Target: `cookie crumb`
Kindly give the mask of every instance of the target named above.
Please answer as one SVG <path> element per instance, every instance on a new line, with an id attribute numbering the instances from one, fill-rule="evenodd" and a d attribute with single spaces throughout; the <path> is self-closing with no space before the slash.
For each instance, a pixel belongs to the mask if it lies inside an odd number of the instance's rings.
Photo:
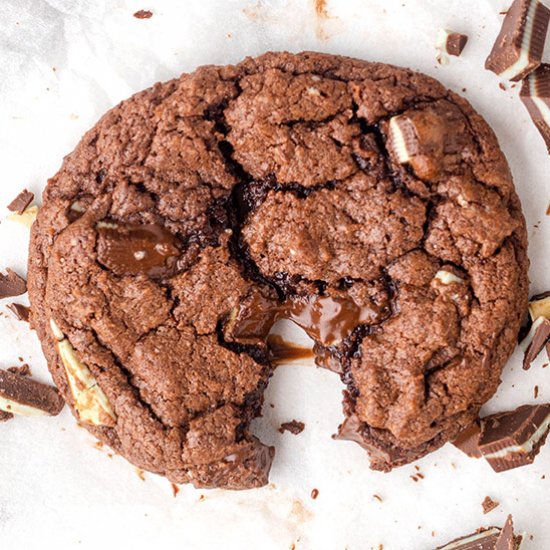
<path id="1" fill-rule="evenodd" d="M 316 488 L 314 488 L 311 492 L 311 497 L 314 501 L 318 496 L 319 494 L 319 490 Z"/>

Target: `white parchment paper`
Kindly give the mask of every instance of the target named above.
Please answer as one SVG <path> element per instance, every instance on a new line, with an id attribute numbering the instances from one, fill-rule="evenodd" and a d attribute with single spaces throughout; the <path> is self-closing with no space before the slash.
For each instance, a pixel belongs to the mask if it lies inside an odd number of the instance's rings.
<path id="1" fill-rule="evenodd" d="M 517 526 L 534 537 L 525 544 L 528 549 L 550 549 L 550 444 L 545 446 L 533 465 L 496 475 L 484 461 L 470 460 L 449 444 L 416 464 L 425 478 L 413 482 L 414 464 L 386 474 L 369 471 L 367 455 L 355 444 L 330 439 L 341 419 L 341 383 L 336 375 L 305 363 L 280 367 L 268 387 L 263 417 L 254 424 L 257 435 L 277 449 L 269 487 L 247 492 L 199 491 L 184 485 L 175 498 L 169 482 L 146 473 L 143 482 L 129 463 L 94 446 L 94 439 L 77 425 L 67 409 L 57 418 L 15 419 L 0 426 L 0 549 L 89 549 L 122 548 L 354 550 L 427 550 L 483 525 L 502 524 L 508 512 L 513 514 Z M 55 173 L 63 158 L 104 111 L 138 90 L 207 63 L 227 64 L 269 50 L 319 50 L 407 66 L 426 72 L 467 97 L 494 128 L 511 165 L 529 227 L 532 292 L 550 289 L 550 218 L 544 214 L 550 199 L 550 157 L 517 96 L 518 87 L 500 90 L 496 76 L 482 67 L 499 27 L 507 0 L 328 0 L 325 13 L 317 14 L 314 0 L 0 0 L 0 205 L 6 205 L 25 185 L 39 196 L 47 178 Z M 527 373 L 521 370 L 521 354 L 517 351 L 508 363 L 498 394 L 484 407 L 487 413 L 534 401 L 533 387 L 539 385 L 539 402 L 550 400 L 550 369 L 541 368 L 547 357 L 540 358 Z M 31 364 L 34 376 L 45 381 L 50 379 L 35 334 L 5 311 L 6 300 L 0 303 L 0 368 L 20 363 L 19 356 Z M 29 230 L 2 220 L 0 224 L 0 268 L 13 267 L 25 274 Z M 435 38 L 440 26 L 467 33 L 470 39 L 461 57 L 442 67 L 436 63 Z M 299 436 L 278 433 L 279 423 L 293 419 L 304 421 L 307 428 Z M 483 517 L 481 503 L 487 494 L 501 503 L 496 510 Z M 152 19 L 138 20 L 131 15 L 141 8 L 154 12 Z M 315 487 L 320 493 L 314 501 L 309 494 Z"/>

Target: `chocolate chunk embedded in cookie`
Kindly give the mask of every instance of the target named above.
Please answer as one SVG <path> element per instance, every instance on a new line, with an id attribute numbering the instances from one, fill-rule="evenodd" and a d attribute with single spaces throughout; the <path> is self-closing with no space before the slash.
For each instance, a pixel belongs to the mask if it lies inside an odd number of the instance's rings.
<path id="1" fill-rule="evenodd" d="M 372 456 L 372 467 L 385 470 L 413 460 L 452 440 L 475 419 L 482 404 L 495 392 L 503 365 L 512 352 L 527 300 L 526 229 L 509 170 L 493 133 L 467 102 L 426 76 L 392 66 L 315 53 L 270 53 L 229 67 L 206 67 L 141 92 L 109 111 L 83 139 L 45 189 L 43 207 L 32 230 L 29 282 L 31 314 L 56 384 L 81 423 L 137 466 L 167 476 L 171 481 L 205 487 L 249 488 L 265 485 L 274 451 L 249 433 L 249 422 L 260 413 L 263 392 L 274 368 L 266 334 L 277 318 L 290 318 L 315 337 L 317 362 L 338 371 L 347 387 L 344 409 L 348 419 L 339 435 L 361 443 Z"/>

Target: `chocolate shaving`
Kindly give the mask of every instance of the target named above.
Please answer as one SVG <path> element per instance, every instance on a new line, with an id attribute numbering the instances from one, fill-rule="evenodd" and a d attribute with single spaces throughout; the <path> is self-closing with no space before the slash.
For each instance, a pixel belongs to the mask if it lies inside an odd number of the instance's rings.
<path id="1" fill-rule="evenodd" d="M 153 15 L 153 13 L 151 11 L 147 10 L 139 10 L 133 14 L 134 17 L 138 19 L 148 19 L 152 17 Z"/>
<path id="2" fill-rule="evenodd" d="M 7 268 L 7 275 L 0 273 L 0 298 L 18 296 L 27 292 L 26 281 L 11 269 Z"/>
<path id="3" fill-rule="evenodd" d="M 10 211 L 22 214 L 29 205 L 30 205 L 34 198 L 34 194 L 24 189 L 7 207 Z"/>
<path id="4" fill-rule="evenodd" d="M 29 313 L 30 311 L 28 307 L 22 304 L 13 302 L 15 303 L 8 304 L 7 307 L 14 314 L 17 319 L 25 322 L 29 322 Z"/>

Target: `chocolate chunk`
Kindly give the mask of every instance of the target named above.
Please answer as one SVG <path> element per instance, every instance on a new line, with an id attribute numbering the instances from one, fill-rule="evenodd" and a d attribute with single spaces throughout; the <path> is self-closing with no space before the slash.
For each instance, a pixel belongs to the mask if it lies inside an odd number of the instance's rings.
<path id="1" fill-rule="evenodd" d="M 57 415 L 62 409 L 64 405 L 64 401 L 58 392 L 56 388 L 38 382 L 28 377 L 5 370 L 0 370 L 0 410 L 10 413 L 27 416 L 40 415 Z"/>
<path id="2" fill-rule="evenodd" d="M 30 313 L 29 307 L 19 303 L 12 303 L 7 305 L 8 309 L 13 312 L 17 319 L 22 321 L 29 322 L 29 311 Z"/>
<path id="3" fill-rule="evenodd" d="M 482 503 L 483 513 L 484 514 L 486 514 L 490 512 L 499 506 L 500 503 L 497 501 L 495 501 L 488 496 L 486 496 Z"/>
<path id="4" fill-rule="evenodd" d="M 17 296 L 23 294 L 27 291 L 26 281 L 11 269 L 7 268 L 7 275 L 0 274 L 0 298 L 3 298 Z"/>
<path id="5" fill-rule="evenodd" d="M 167 230 L 154 224 L 142 225 L 120 225 L 108 222 L 101 222 L 97 224 L 98 240 L 97 252 L 99 262 L 118 275 L 127 275 L 143 273 L 152 276 L 162 276 L 168 274 L 175 265 L 175 261 L 180 252 L 176 245 L 176 238 Z"/>
<path id="6" fill-rule="evenodd" d="M 542 64 L 539 68 L 530 74 L 523 82 L 520 92 L 520 97 L 539 132 L 542 136 L 550 154 L 550 64 Z"/>
<path id="7" fill-rule="evenodd" d="M 447 54 L 455 56 L 460 56 L 468 40 L 468 36 L 463 34 L 444 29 L 439 29 L 436 46 L 438 53 L 437 59 L 439 63 L 444 64 L 448 62 Z"/>
<path id="8" fill-rule="evenodd" d="M 550 429 L 550 403 L 540 405 L 524 405 L 513 411 L 495 414 L 482 419 L 479 447 L 482 454 L 496 472 L 500 472 L 526 465 L 531 464 L 544 443 Z"/>
<path id="9" fill-rule="evenodd" d="M 497 527 L 481 528 L 475 532 L 450 542 L 443 546 L 437 548 L 436 550 L 519 550 L 523 536 L 514 534 L 512 516 L 509 515 L 505 524 L 502 528 Z"/>
<path id="10" fill-rule="evenodd" d="M 34 199 L 34 193 L 30 192 L 25 189 L 7 206 L 8 210 L 22 214 Z"/>
<path id="11" fill-rule="evenodd" d="M 539 317 L 533 324 L 529 333 L 524 340 L 528 345 L 525 352 L 523 362 L 523 369 L 528 370 L 533 362 L 542 350 L 548 344 L 550 336 L 550 319 L 543 317 Z"/>
<path id="12" fill-rule="evenodd" d="M 540 65 L 550 17 L 550 11 L 537 0 L 515 0 L 508 11 L 499 34 L 491 52 L 486 61 L 485 68 L 494 72 L 502 78 L 514 81 L 518 81 L 524 78 Z"/>
<path id="13" fill-rule="evenodd" d="M 469 427 L 462 431 L 459 435 L 453 442 L 454 445 L 468 456 L 474 458 L 479 458 L 482 456 L 479 447 L 479 438 L 481 429 L 479 421 L 476 421 Z"/>
<path id="14" fill-rule="evenodd" d="M 279 429 L 280 434 L 285 432 L 283 431 L 288 431 L 292 434 L 297 435 L 303 431 L 306 425 L 302 422 L 294 420 L 288 422 L 282 423 Z"/>
<path id="15" fill-rule="evenodd" d="M 133 14 L 134 17 L 140 19 L 148 19 L 152 17 L 153 15 L 153 13 L 151 11 L 147 10 L 139 10 Z"/>

